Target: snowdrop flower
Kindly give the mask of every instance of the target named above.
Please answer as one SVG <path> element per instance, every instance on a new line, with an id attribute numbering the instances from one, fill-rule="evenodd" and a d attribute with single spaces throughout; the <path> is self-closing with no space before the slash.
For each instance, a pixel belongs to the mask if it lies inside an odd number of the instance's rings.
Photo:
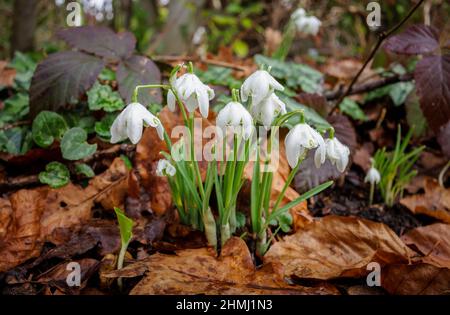
<path id="1" fill-rule="evenodd" d="M 298 19 L 305 17 L 306 17 L 306 12 L 303 8 L 299 8 L 297 9 L 291 14 L 291 18 L 295 21 Z"/>
<path id="2" fill-rule="evenodd" d="M 213 99 L 215 95 L 214 90 L 202 83 L 200 79 L 194 74 L 189 72 L 184 74 L 178 78 L 176 78 L 176 71 L 171 77 L 170 82 L 174 90 L 175 90 L 179 97 L 185 104 L 189 112 L 192 112 L 199 108 L 201 114 L 205 119 L 208 115 L 209 109 L 209 101 Z M 167 100 L 168 106 L 171 111 L 175 111 L 176 99 L 174 93 L 170 90 L 168 93 Z"/>
<path id="3" fill-rule="evenodd" d="M 325 142 L 323 138 L 318 141 L 319 143 L 318 147 L 316 149 L 314 157 L 314 161 L 316 168 L 320 168 L 320 166 L 324 163 L 325 163 L 327 151 L 327 147 Z"/>
<path id="4" fill-rule="evenodd" d="M 291 168 L 295 168 L 298 164 L 299 160 L 304 158 L 308 150 L 312 149 L 317 147 L 324 141 L 321 135 L 315 130 L 305 123 L 300 123 L 290 130 L 285 139 L 286 154 L 288 162 Z"/>
<path id="5" fill-rule="evenodd" d="M 269 129 L 273 121 L 278 115 L 282 114 L 286 114 L 286 107 L 285 103 L 281 101 L 275 93 L 272 93 L 258 104 L 251 107 L 251 111 L 253 116 L 255 120 L 263 124 L 266 129 Z"/>
<path id="6" fill-rule="evenodd" d="M 379 171 L 375 168 L 373 164 L 374 164 L 372 159 L 372 165 L 368 172 L 367 172 L 364 182 L 369 182 L 372 186 L 373 184 L 377 184 L 380 182 L 381 178 Z"/>
<path id="7" fill-rule="evenodd" d="M 160 159 L 158 162 L 156 172 L 157 175 L 161 177 L 168 176 L 174 176 L 176 172 L 176 170 L 174 166 L 166 159 Z"/>
<path id="8" fill-rule="evenodd" d="M 137 144 L 141 140 L 144 124 L 156 128 L 158 134 L 162 141 L 164 138 L 164 129 L 159 119 L 150 112 L 142 105 L 139 103 L 131 103 L 120 113 L 114 121 L 110 129 L 111 137 L 111 143 L 116 143 L 129 138 L 133 144 Z"/>
<path id="9" fill-rule="evenodd" d="M 232 131 L 236 134 L 242 133 L 243 139 L 246 140 L 250 137 L 253 129 L 253 121 L 252 117 L 242 104 L 236 101 L 229 102 L 222 110 L 219 111 L 216 120 L 216 125 L 225 131 L 226 127 L 233 127 Z"/>
<path id="10" fill-rule="evenodd" d="M 275 90 L 283 91 L 284 87 L 271 76 L 268 71 L 262 70 L 258 70 L 250 75 L 244 82 L 241 88 L 241 98 L 244 102 L 248 100 L 250 95 L 252 99 L 252 105 L 258 105 L 261 101 L 267 97 Z"/>
<path id="11" fill-rule="evenodd" d="M 325 141 L 326 146 L 326 150 L 327 156 L 331 163 L 337 167 L 338 171 L 342 173 L 345 169 L 348 163 L 350 151 L 348 147 L 342 144 L 335 136 Z"/>
<path id="12" fill-rule="evenodd" d="M 298 8 L 291 16 L 291 17 L 298 31 L 304 34 L 309 35 L 317 35 L 318 32 L 321 25 L 321 22 L 317 17 L 313 16 L 307 16 L 305 10 L 301 8 Z"/>

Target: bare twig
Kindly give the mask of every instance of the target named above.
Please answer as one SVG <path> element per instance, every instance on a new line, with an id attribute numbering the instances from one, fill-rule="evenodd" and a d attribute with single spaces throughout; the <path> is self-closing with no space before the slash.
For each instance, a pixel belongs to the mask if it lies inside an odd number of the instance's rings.
<path id="1" fill-rule="evenodd" d="M 214 65 L 234 69 L 232 70 L 242 71 L 246 71 L 247 69 L 246 67 L 237 65 L 230 63 L 216 60 L 200 58 L 199 57 L 187 56 L 167 56 L 161 55 L 159 56 L 152 56 L 152 60 L 164 62 L 182 61 L 186 61 L 199 62 Z"/>
<path id="2" fill-rule="evenodd" d="M 407 73 L 402 75 L 395 75 L 379 79 L 374 81 L 368 82 L 363 84 L 355 85 L 351 90 L 346 96 L 351 95 L 364 93 L 386 86 L 394 83 L 401 82 L 410 81 L 414 78 L 412 73 Z M 325 98 L 329 101 L 337 99 L 342 97 L 346 92 L 341 88 L 333 91 L 325 92 Z"/>
<path id="3" fill-rule="evenodd" d="M 381 45 L 383 41 L 398 30 L 412 15 L 416 10 L 423 2 L 425 0 L 419 0 L 417 3 L 400 22 L 387 32 L 383 32 L 379 34 L 378 41 L 372 49 L 369 55 L 362 66 L 345 91 L 339 98 L 336 102 L 329 115 L 331 115 L 335 111 L 346 96 L 350 95 L 351 92 L 354 85 L 366 67 L 370 62 Z"/>
<path id="4" fill-rule="evenodd" d="M 0 127 L 0 130 L 5 130 L 24 125 L 28 125 L 31 124 L 31 121 L 27 120 L 22 120 L 24 121 L 18 121 L 14 123 L 8 124 L 3 125 L 5 126 Z"/>

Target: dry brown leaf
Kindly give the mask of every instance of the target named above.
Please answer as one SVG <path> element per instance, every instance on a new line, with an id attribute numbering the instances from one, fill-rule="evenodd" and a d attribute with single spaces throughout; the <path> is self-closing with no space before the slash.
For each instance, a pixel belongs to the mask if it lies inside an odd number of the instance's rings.
<path id="1" fill-rule="evenodd" d="M 67 284 L 67 278 L 72 271 L 72 269 L 67 269 L 69 262 L 64 262 L 57 265 L 52 268 L 39 276 L 35 281 L 39 283 L 48 285 L 48 286 L 57 288 L 64 293 L 73 294 L 77 292 L 81 289 L 85 287 L 88 280 L 94 273 L 98 268 L 100 263 L 97 260 L 89 258 L 82 258 L 84 259 L 73 261 L 80 265 L 80 269 L 81 273 L 80 278 L 80 287 L 69 287 Z"/>
<path id="2" fill-rule="evenodd" d="M 426 178 L 424 182 L 424 194 L 418 194 L 406 197 L 400 200 L 400 203 L 405 206 L 414 213 L 419 214 L 424 214 L 440 220 L 446 223 L 450 223 L 450 189 L 442 188 L 434 178 Z"/>
<path id="3" fill-rule="evenodd" d="M 5 271 L 34 257 L 39 255 L 44 242 L 51 242 L 58 245 L 65 241 L 58 232 L 67 229 L 79 230 L 92 216 L 91 210 L 95 202 L 103 203 L 106 194 L 110 201 L 115 200 L 117 206 L 123 203 L 118 196 L 123 196 L 127 189 L 121 183 L 126 182 L 127 174 L 126 168 L 122 159 L 116 158 L 110 169 L 92 179 L 89 186 L 84 189 L 71 183 L 59 189 L 52 189 L 47 186 L 31 189 L 22 189 L 10 195 L 8 199 L 0 199 L 0 215 L 8 224 L 2 222 L 0 231 L 7 231 L 0 234 L 0 255 L 2 259 L 0 263 L 0 272 Z"/>
<path id="4" fill-rule="evenodd" d="M 353 78 L 360 69 L 362 65 L 361 61 L 354 59 L 345 59 L 337 60 L 329 58 L 327 63 L 322 69 L 323 72 L 329 75 L 345 81 L 353 79 Z M 372 77 L 377 73 L 370 69 L 370 64 L 365 69 L 358 80 L 360 82 Z"/>
<path id="5" fill-rule="evenodd" d="M 408 262 L 409 258 L 413 252 L 399 239 L 395 233 L 382 223 L 376 223 L 368 220 L 350 217 L 328 216 L 315 221 L 293 235 L 287 237 L 272 246 L 264 257 L 265 263 L 272 263 L 276 272 L 281 276 L 295 276 L 301 278 L 326 280 L 341 277 L 358 277 L 367 273 L 366 266 L 371 262 L 377 262 L 383 265 L 394 263 Z"/>
<path id="6" fill-rule="evenodd" d="M 235 237 L 230 239 L 222 249 L 221 257 L 217 258 L 214 250 L 208 248 L 192 249 L 177 251 L 176 255 L 155 254 L 145 260 L 126 267 L 122 272 L 109 274 L 114 277 L 126 275 L 130 276 L 130 271 L 138 269 L 141 274 L 147 271 L 146 276 L 132 289 L 131 294 L 207 294 L 212 295 L 225 294 L 339 294 L 333 286 L 329 285 L 314 287 L 304 287 L 288 284 L 274 273 L 270 265 L 256 271 L 248 247 L 243 240 Z"/>
<path id="7" fill-rule="evenodd" d="M 416 228 L 401 237 L 405 244 L 424 255 L 422 261 L 438 267 L 443 267 L 450 268 L 450 225 L 441 223 L 437 223 L 430 225 Z"/>
<path id="8" fill-rule="evenodd" d="M 16 76 L 16 71 L 15 69 L 7 68 L 8 62 L 4 61 L 0 61 L 0 86 L 10 87 L 13 85 L 15 76 Z"/>
<path id="9" fill-rule="evenodd" d="M 384 268 L 381 273 L 381 284 L 390 294 L 403 295 L 446 295 L 450 294 L 450 269 L 446 268 L 441 268 L 427 264 L 417 264 L 415 265 L 391 265 Z"/>

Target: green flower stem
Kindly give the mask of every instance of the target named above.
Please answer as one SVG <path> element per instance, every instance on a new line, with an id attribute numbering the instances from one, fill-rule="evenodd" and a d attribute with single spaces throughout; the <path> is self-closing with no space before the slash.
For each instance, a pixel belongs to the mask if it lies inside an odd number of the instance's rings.
<path id="1" fill-rule="evenodd" d="M 292 169 L 282 189 L 282 190 L 278 196 L 274 206 L 273 207 L 272 211 L 276 211 L 281 201 L 284 197 L 285 193 L 287 189 L 290 185 L 296 174 L 300 166 L 303 159 L 299 159 L 298 163 L 297 164 L 294 169 Z"/>
<path id="2" fill-rule="evenodd" d="M 129 243 L 125 243 L 127 244 L 122 244 L 118 257 L 117 268 L 119 270 L 123 268 L 124 261 L 128 246 Z M 123 286 L 123 282 L 122 278 L 119 277 L 117 280 L 118 285 L 120 290 L 122 290 Z"/>
<path id="3" fill-rule="evenodd" d="M 370 183 L 370 192 L 369 201 L 369 205 L 372 205 L 373 204 L 374 190 L 375 185 L 374 183 Z"/>
<path id="4" fill-rule="evenodd" d="M 206 198 L 205 197 L 205 192 L 203 188 L 203 184 L 202 182 L 201 175 L 198 163 L 195 159 L 195 140 L 194 127 L 195 129 L 194 123 L 195 115 L 193 111 L 191 114 L 190 112 L 190 130 L 191 136 L 190 134 L 191 146 L 190 152 L 191 154 L 191 165 L 193 166 L 199 189 L 202 199 Z"/>
<path id="5" fill-rule="evenodd" d="M 147 85 L 137 85 L 134 90 L 132 97 L 132 102 L 137 102 L 138 100 L 138 90 L 144 88 L 157 88 L 170 89 L 170 87 L 169 85 L 155 84 L 151 84 Z"/>

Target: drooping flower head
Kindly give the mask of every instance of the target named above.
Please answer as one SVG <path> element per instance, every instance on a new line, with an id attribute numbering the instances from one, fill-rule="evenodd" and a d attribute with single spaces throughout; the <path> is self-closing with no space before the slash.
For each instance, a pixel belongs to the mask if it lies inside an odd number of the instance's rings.
<path id="1" fill-rule="evenodd" d="M 174 166 L 166 159 L 160 159 L 158 162 L 156 172 L 157 175 L 161 177 L 170 176 L 172 177 L 173 176 L 176 174 L 176 170 Z"/>
<path id="2" fill-rule="evenodd" d="M 250 137 L 253 129 L 253 121 L 252 117 L 245 107 L 240 103 L 236 101 L 232 101 L 227 104 L 224 108 L 220 110 L 217 116 L 216 121 L 216 125 L 221 128 L 224 132 L 231 129 L 234 134 L 242 135 L 243 139 L 246 140 Z"/>
<path id="3" fill-rule="evenodd" d="M 192 73 L 192 66 L 190 63 L 189 72 L 182 75 L 178 78 L 176 78 L 176 71 L 171 75 L 170 82 L 172 87 L 176 92 L 181 101 L 185 104 L 188 111 L 192 112 L 199 108 L 201 114 L 205 119 L 208 115 L 209 111 L 209 101 L 213 99 L 215 95 L 214 90 L 202 83 L 200 79 L 196 75 Z M 174 111 L 176 106 L 176 98 L 172 90 L 169 90 L 167 98 L 168 107 L 172 111 Z"/>
<path id="4" fill-rule="evenodd" d="M 286 114 L 286 107 L 285 103 L 281 101 L 275 93 L 272 93 L 258 104 L 251 107 L 251 111 L 253 116 L 255 120 L 261 123 L 266 129 L 270 128 L 274 119 L 281 114 Z"/>
<path id="5" fill-rule="evenodd" d="M 342 173 L 346 169 L 349 159 L 350 151 L 348 147 L 343 144 L 335 137 L 325 140 L 326 146 L 327 157 L 333 165 L 336 165 L 337 170 Z"/>
<path id="6" fill-rule="evenodd" d="M 365 178 L 364 181 L 364 182 L 368 182 L 371 184 L 377 184 L 380 182 L 381 178 L 381 176 L 378 170 L 375 168 L 373 159 L 371 159 L 371 163 L 372 163 L 371 167 L 367 173 Z"/>
<path id="7" fill-rule="evenodd" d="M 155 128 L 162 141 L 164 137 L 164 129 L 159 119 L 150 112 L 142 105 L 139 103 L 131 103 L 120 113 L 114 121 L 110 129 L 111 137 L 111 143 L 116 143 L 129 138 L 133 144 L 137 144 L 140 140 L 142 136 L 144 126 L 150 126 Z"/>
<path id="8" fill-rule="evenodd" d="M 306 35 L 317 35 L 321 25 L 321 22 L 317 17 L 313 16 L 307 16 L 305 9 L 299 8 L 291 15 L 291 17 L 297 29 L 297 31 Z"/>
<path id="9" fill-rule="evenodd" d="M 317 147 L 324 141 L 321 135 L 315 130 L 306 123 L 299 123 L 294 127 L 290 130 L 285 139 L 286 154 L 288 162 L 291 168 L 295 168 L 300 160 L 304 158 L 309 150 Z"/>
<path id="10" fill-rule="evenodd" d="M 284 87 L 277 81 L 272 77 L 268 71 L 264 70 L 257 70 L 246 79 L 241 87 L 241 97 L 242 101 L 246 102 L 250 96 L 252 101 L 252 106 L 256 106 L 261 103 L 261 101 L 272 94 L 276 90 L 283 91 Z"/>

